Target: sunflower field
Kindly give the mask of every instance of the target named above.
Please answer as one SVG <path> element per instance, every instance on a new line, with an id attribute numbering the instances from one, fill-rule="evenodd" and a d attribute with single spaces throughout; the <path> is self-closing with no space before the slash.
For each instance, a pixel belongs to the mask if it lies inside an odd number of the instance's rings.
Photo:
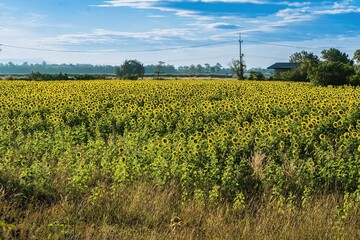
<path id="1" fill-rule="evenodd" d="M 51 201 L 65 195 L 73 200 L 85 196 L 95 199 L 101 195 L 104 188 L 114 192 L 135 181 L 143 181 L 163 185 L 171 183 L 179 186 L 183 200 L 196 199 L 210 203 L 225 201 L 235 202 L 250 196 L 266 194 L 273 197 L 302 200 L 320 193 L 355 193 L 360 191 L 360 89 L 352 87 L 332 88 L 313 87 L 305 83 L 226 81 L 195 80 L 175 81 L 146 81 L 130 82 L 126 81 L 0 82 L 0 183 L 8 192 L 19 193 L 46 201 Z"/>

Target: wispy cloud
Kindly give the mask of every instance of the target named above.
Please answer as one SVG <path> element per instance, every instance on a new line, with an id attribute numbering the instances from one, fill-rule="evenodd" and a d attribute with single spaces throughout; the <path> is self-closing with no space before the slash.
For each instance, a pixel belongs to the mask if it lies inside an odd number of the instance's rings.
<path id="1" fill-rule="evenodd" d="M 97 7 L 129 7 L 139 9 L 157 10 L 161 12 L 171 12 L 180 17 L 187 17 L 196 18 L 199 20 L 210 20 L 211 18 L 199 15 L 199 12 L 195 11 L 180 9 L 164 6 L 161 3 L 161 1 L 155 0 L 140 0 L 142 1 L 134 0 L 124 0 L 126 1 L 118 0 L 109 0 L 111 1 L 106 1 L 102 4 L 98 5 L 94 5 Z M 182 2 L 180 1 L 169 1 L 172 2 Z"/>
<path id="2" fill-rule="evenodd" d="M 218 3 L 227 4 L 253 4 L 257 5 L 270 4 L 270 1 L 256 0 L 187 0 L 189 1 L 173 0 L 164 1 L 156 0 L 107 0 L 103 4 L 95 5 L 97 7 L 129 7 L 139 9 L 157 10 L 161 12 L 173 12 L 176 16 L 183 17 L 194 18 L 197 20 L 211 20 L 215 19 L 210 14 L 206 13 L 206 9 L 203 10 L 199 9 L 188 9 L 176 6 L 178 4 L 185 3 L 194 4 L 198 4 L 202 3 L 207 4 L 220 4 Z"/>
<path id="3" fill-rule="evenodd" d="M 99 44 L 107 44 L 124 45 L 124 46 L 128 45 L 130 39 L 131 40 L 153 42 L 163 41 L 170 40 L 189 40 L 193 41 L 198 39 L 194 30 L 189 28 L 175 28 L 171 29 L 154 29 L 150 31 L 144 32 L 115 31 L 103 29 L 94 29 L 89 33 L 69 34 L 65 34 L 50 38 L 43 39 L 42 42 L 45 44 L 70 45 Z"/>
<path id="4" fill-rule="evenodd" d="M 314 17 L 310 11 L 310 8 L 308 7 L 305 7 L 301 8 L 288 8 L 281 10 L 280 11 L 276 13 L 276 16 L 282 19 L 283 19 L 284 22 L 297 22 L 308 21 L 314 19 Z"/>

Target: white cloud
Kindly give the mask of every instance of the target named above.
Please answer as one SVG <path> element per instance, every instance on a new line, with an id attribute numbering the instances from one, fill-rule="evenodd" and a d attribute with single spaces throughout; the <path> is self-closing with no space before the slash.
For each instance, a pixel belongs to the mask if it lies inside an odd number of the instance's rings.
<path id="1" fill-rule="evenodd" d="M 199 12 L 168 7 L 161 6 L 161 0 L 110 0 L 108 1 L 104 1 L 104 3 L 99 5 L 94 5 L 97 7 L 128 7 L 140 9 L 147 9 L 158 10 L 164 12 L 173 12 L 176 16 L 194 18 L 197 20 L 207 21 L 215 19 L 209 16 L 202 16 Z M 229 3 L 245 3 L 260 4 L 264 4 L 268 3 L 267 1 L 257 0 L 218 0 L 191 0 L 191 2 L 199 2 L 212 3 L 216 2 Z M 171 0 L 168 2 L 183 2 L 180 0 Z"/>
<path id="2" fill-rule="evenodd" d="M 162 1 L 158 0 L 107 0 L 109 1 L 104 1 L 104 4 L 97 5 L 95 6 L 104 7 L 125 7 L 144 8 L 152 8 L 154 7 L 156 3 L 160 3 Z M 190 0 L 190 2 L 200 2 L 211 3 L 215 2 L 230 3 L 247 3 L 260 4 L 264 4 L 269 3 L 269 1 L 259 0 Z M 168 0 L 168 2 L 183 2 L 180 0 Z"/>
<path id="3" fill-rule="evenodd" d="M 347 8 L 343 7 L 343 8 L 334 9 L 330 9 L 324 10 L 314 11 L 314 14 L 321 15 L 334 15 L 341 14 L 356 13 L 360 13 L 360 8 L 351 7 Z"/>
<path id="4" fill-rule="evenodd" d="M 150 42 L 168 40 L 198 40 L 197 36 L 197 32 L 193 29 L 189 28 L 174 28 L 170 29 L 154 29 L 150 31 L 144 32 L 113 31 L 104 29 L 94 29 L 89 33 L 65 34 L 54 37 L 42 39 L 41 42 L 44 44 L 67 45 L 95 44 L 105 44 L 109 43 L 118 45 L 122 43 L 125 47 L 129 41 L 129 40 L 146 41 Z"/>
<path id="5" fill-rule="evenodd" d="M 146 17 L 153 18 L 163 18 L 167 17 L 163 15 L 159 15 L 153 14 L 154 15 L 149 15 Z"/>
<path id="6" fill-rule="evenodd" d="M 349 0 L 344 0 L 339 2 L 335 2 L 331 5 L 328 5 L 322 8 L 323 9 L 314 10 L 313 13 L 315 15 L 334 15 L 341 14 L 356 13 L 360 13 L 360 8 L 353 5 L 353 2 L 355 1 Z"/>
<path id="7" fill-rule="evenodd" d="M 275 14 L 277 15 L 275 16 L 279 17 L 283 19 L 283 21 L 291 22 L 295 22 L 308 21 L 313 19 L 313 17 L 311 13 L 309 11 L 309 7 L 305 7 L 303 8 L 288 8 L 281 10 Z"/>

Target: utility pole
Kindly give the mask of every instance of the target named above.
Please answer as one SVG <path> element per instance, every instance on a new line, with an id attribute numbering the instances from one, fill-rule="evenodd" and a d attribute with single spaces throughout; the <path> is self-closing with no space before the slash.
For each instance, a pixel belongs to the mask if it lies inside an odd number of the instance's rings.
<path id="1" fill-rule="evenodd" d="M 241 38 L 241 33 L 239 33 L 239 47 L 240 59 L 239 57 L 240 71 L 241 74 L 240 78 L 242 79 L 244 78 L 243 73 L 243 59 L 242 48 L 242 44 L 243 42 Z"/>

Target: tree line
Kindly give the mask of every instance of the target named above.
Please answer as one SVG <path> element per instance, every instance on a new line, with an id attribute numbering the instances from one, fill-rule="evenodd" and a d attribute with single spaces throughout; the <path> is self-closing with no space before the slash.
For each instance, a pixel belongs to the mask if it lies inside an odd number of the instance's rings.
<path id="1" fill-rule="evenodd" d="M 4 75 L 9 74 L 29 74 L 33 72 L 37 72 L 45 74 L 45 73 L 50 74 L 66 73 L 69 74 L 114 74 L 115 70 L 115 67 L 110 65 L 102 65 L 80 64 L 49 64 L 45 62 L 33 64 L 31 63 L 25 62 L 21 64 L 15 64 L 11 62 L 6 63 L 0 63 L 0 74 Z"/>
<path id="2" fill-rule="evenodd" d="M 21 64 L 14 64 L 12 61 L 7 63 L 0 63 L 0 75 L 20 74 L 30 74 L 34 72 L 36 73 L 49 74 L 55 74 L 64 73 L 73 75 L 88 74 L 92 74 L 115 75 L 117 66 L 107 65 L 75 64 L 49 64 L 45 62 L 33 64 L 31 63 L 25 62 Z M 166 64 L 160 60 L 159 64 L 144 65 L 144 74 L 230 74 L 232 73 L 230 68 L 223 67 L 220 63 L 216 63 L 215 65 L 211 65 L 207 63 L 203 65 L 199 64 L 194 64 L 187 66 L 183 66 L 175 67 L 174 65 Z"/>

